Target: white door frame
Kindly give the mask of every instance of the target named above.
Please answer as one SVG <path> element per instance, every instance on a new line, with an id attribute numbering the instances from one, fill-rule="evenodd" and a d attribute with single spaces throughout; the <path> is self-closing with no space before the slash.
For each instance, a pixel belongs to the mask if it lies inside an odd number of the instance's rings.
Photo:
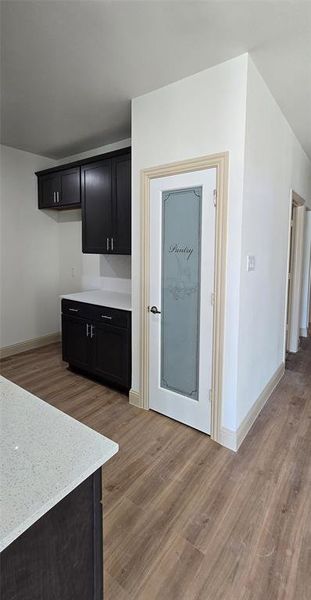
<path id="1" fill-rule="evenodd" d="M 150 268 L 152 275 L 150 279 L 150 304 L 159 306 L 162 316 L 150 314 L 149 331 L 150 340 L 149 353 L 149 408 L 210 435 L 211 407 L 210 399 L 212 384 L 212 353 L 213 341 L 215 224 L 216 220 L 215 198 L 216 188 L 216 168 L 150 180 Z M 184 326 L 176 328 L 176 336 L 181 335 L 180 342 L 167 354 L 161 340 L 164 334 L 167 345 L 174 334 L 169 323 L 178 310 L 184 311 L 183 321 L 186 321 L 185 327 L 189 327 L 191 319 L 198 328 L 194 345 L 189 353 Z M 197 293 L 179 300 L 175 296 L 175 301 L 165 318 L 167 300 L 169 305 L 174 295 L 168 293 L 166 285 L 172 285 L 173 278 L 177 277 L 177 268 L 181 269 L 179 283 L 173 282 L 178 288 L 182 281 L 186 289 L 196 283 L 196 276 L 199 276 Z M 199 192 L 197 199 L 197 217 L 201 221 L 196 223 L 196 233 L 191 229 L 187 234 L 192 203 L 196 196 L 192 194 L 187 200 L 181 190 L 195 191 L 196 187 Z M 192 249 L 195 254 L 184 261 L 165 253 L 171 248 L 171 244 L 175 244 Z M 182 364 L 183 357 L 175 358 L 174 362 L 177 369 L 171 378 L 166 361 L 172 362 L 175 350 L 189 357 Z M 172 209 L 168 208 L 167 220 L 165 217 L 166 195 L 173 193 L 175 207 L 174 216 L 169 214 Z M 190 211 L 186 220 L 181 218 L 183 233 L 179 231 L 178 214 L 178 206 Z M 188 360 L 195 360 L 186 380 L 180 380 L 183 364 L 187 372 Z M 165 283 L 165 265 L 169 267 L 170 279 Z M 163 237 L 166 230 L 167 236 L 166 241 L 168 245 L 165 251 Z M 193 386 L 189 391 L 190 397 L 186 390 L 191 380 Z M 184 313 L 187 304 L 190 310 L 190 314 Z M 167 338 L 167 326 L 171 333 Z M 191 312 L 196 305 L 196 313 Z M 166 383 L 162 383 L 165 376 Z"/>
<path id="2" fill-rule="evenodd" d="M 213 324 L 212 396 L 211 401 L 211 437 L 216 441 L 220 442 L 222 402 L 225 308 L 226 262 L 227 230 L 228 194 L 228 176 L 229 152 L 222 153 L 159 166 L 141 171 L 141 309 L 141 337 L 140 341 L 141 371 L 141 378 L 140 397 L 132 400 L 135 405 L 148 410 L 149 406 L 149 321 L 150 317 L 148 312 L 149 300 L 149 282 L 150 274 L 149 270 L 150 228 L 150 180 L 183 173 L 216 168 L 217 176 L 217 197 L 215 243 L 215 298 Z"/>
<path id="3" fill-rule="evenodd" d="M 305 205 L 305 220 L 304 231 L 305 235 L 304 240 L 304 245 L 303 266 L 302 285 L 301 308 L 305 308 L 305 318 L 303 322 L 301 313 L 300 318 L 300 337 L 309 337 L 311 301 L 311 209 Z M 304 292 L 304 298 L 302 297 Z"/>
<path id="4" fill-rule="evenodd" d="M 284 342 L 284 362 L 286 357 L 286 351 L 297 352 L 299 345 L 300 321 L 301 290 L 303 257 L 304 225 L 305 203 L 304 199 L 293 190 L 290 190 L 290 198 L 288 246 L 287 277 L 285 311 Z M 291 245 L 291 231 L 292 205 L 296 212 L 294 220 Z M 290 284 L 288 275 L 290 271 L 291 279 Z"/>

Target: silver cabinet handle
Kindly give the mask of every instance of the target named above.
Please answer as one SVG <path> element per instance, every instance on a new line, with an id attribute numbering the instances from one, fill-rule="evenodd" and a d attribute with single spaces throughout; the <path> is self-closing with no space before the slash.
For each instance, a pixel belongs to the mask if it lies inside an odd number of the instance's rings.
<path id="1" fill-rule="evenodd" d="M 112 236 L 111 241 L 111 249 L 113 252 L 114 246 L 114 240 Z"/>
<path id="2" fill-rule="evenodd" d="M 94 333 L 94 329 L 95 329 L 93 325 L 89 326 L 91 327 L 91 338 L 93 338 L 95 334 Z"/>
<path id="3" fill-rule="evenodd" d="M 79 309 L 73 308 L 69 308 L 69 311 L 74 312 L 79 312 Z"/>
<path id="4" fill-rule="evenodd" d="M 56 192 L 57 198 L 57 203 L 59 203 L 59 192 L 58 191 Z"/>
<path id="5" fill-rule="evenodd" d="M 106 241 L 106 248 L 108 252 L 109 250 L 109 239 L 107 236 Z"/>
<path id="6" fill-rule="evenodd" d="M 112 317 L 110 316 L 105 315 L 101 315 L 101 317 L 108 320 L 112 320 Z"/>
<path id="7" fill-rule="evenodd" d="M 56 194 L 54 190 L 53 195 L 53 203 L 56 203 Z"/>
<path id="8" fill-rule="evenodd" d="M 89 326 L 90 328 L 89 324 L 86 324 L 86 335 L 88 338 L 89 334 Z"/>

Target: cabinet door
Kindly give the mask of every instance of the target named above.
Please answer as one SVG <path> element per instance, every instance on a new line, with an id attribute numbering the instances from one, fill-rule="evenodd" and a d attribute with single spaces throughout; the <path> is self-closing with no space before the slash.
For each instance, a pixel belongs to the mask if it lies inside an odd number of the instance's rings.
<path id="1" fill-rule="evenodd" d="M 51 174 L 40 176 L 38 180 L 39 202 L 39 208 L 57 208 L 57 193 L 59 190 L 60 179 L 58 173 L 51 173 Z"/>
<path id="2" fill-rule="evenodd" d="M 88 165 L 82 166 L 81 171 L 82 216 L 82 251 L 85 253 L 98 253 L 100 254 L 109 253 L 112 234 L 112 220 L 111 159 L 106 159 Z"/>
<path id="3" fill-rule="evenodd" d="M 125 155 L 117 157 L 113 159 L 113 252 L 117 254 L 131 254 L 131 157 L 129 153 Z"/>
<path id="4" fill-rule="evenodd" d="M 94 324 L 94 331 L 92 340 L 94 345 L 93 354 L 93 372 L 98 375 L 128 388 L 130 387 L 129 368 L 130 356 L 129 352 L 130 336 L 128 330 L 109 325 L 99 324 Z"/>
<path id="5" fill-rule="evenodd" d="M 91 352 L 92 350 L 90 332 L 90 325 L 87 320 L 71 317 L 66 315 L 62 315 L 62 340 L 63 360 L 74 366 L 84 369 L 89 369 L 91 362 Z"/>
<path id="6" fill-rule="evenodd" d="M 59 206 L 68 206 L 75 205 L 79 206 L 81 202 L 80 193 L 80 167 L 76 167 L 68 170 L 60 171 L 60 183 Z"/>

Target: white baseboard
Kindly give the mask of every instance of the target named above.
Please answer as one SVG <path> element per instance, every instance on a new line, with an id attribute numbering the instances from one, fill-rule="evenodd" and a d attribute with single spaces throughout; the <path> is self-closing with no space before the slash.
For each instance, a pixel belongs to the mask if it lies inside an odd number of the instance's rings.
<path id="1" fill-rule="evenodd" d="M 1 359 L 15 355 L 24 352 L 38 348 L 49 344 L 58 342 L 61 336 L 60 331 L 56 333 L 50 334 L 22 342 L 0 348 L 0 357 Z"/>
<path id="2" fill-rule="evenodd" d="M 220 436 L 219 443 L 223 446 L 231 450 L 235 451 L 237 450 L 236 443 L 236 431 L 234 431 L 224 427 L 221 427 L 220 432 Z"/>
<path id="3" fill-rule="evenodd" d="M 300 336 L 302 337 L 306 337 L 307 339 L 308 335 L 308 328 L 300 328 Z"/>
<path id="4" fill-rule="evenodd" d="M 130 404 L 139 408 L 143 408 L 140 393 L 132 389 L 130 389 L 129 394 L 129 402 Z"/>
<path id="5" fill-rule="evenodd" d="M 285 366 L 284 362 L 282 362 L 256 401 L 247 414 L 244 418 L 238 429 L 237 434 L 237 449 L 239 448 L 259 414 L 276 387 L 282 378 L 284 374 L 285 370 Z"/>
<path id="6" fill-rule="evenodd" d="M 282 362 L 249 411 L 244 418 L 237 431 L 230 430 L 224 427 L 221 428 L 220 435 L 220 443 L 224 446 L 236 452 L 241 445 L 262 409 L 285 373 L 285 364 Z"/>

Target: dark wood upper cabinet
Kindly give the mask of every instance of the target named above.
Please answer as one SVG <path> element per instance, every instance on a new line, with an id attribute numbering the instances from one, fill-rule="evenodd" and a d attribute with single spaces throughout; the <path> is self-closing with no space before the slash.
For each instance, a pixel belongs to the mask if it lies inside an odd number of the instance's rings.
<path id="1" fill-rule="evenodd" d="M 38 202 L 39 208 L 50 208 L 57 209 L 71 207 L 79 207 L 81 202 L 80 195 L 80 167 L 73 168 L 45 174 L 38 175 Z"/>
<path id="2" fill-rule="evenodd" d="M 57 190 L 59 190 L 60 184 L 60 179 L 58 173 L 54 173 L 43 176 L 38 179 L 38 188 L 39 204 L 39 208 L 56 208 L 57 198 Z"/>
<path id="3" fill-rule="evenodd" d="M 73 168 L 60 172 L 60 205 L 65 206 L 80 205 L 81 201 L 80 194 L 80 167 Z"/>
<path id="4" fill-rule="evenodd" d="M 89 165 L 82 166 L 81 171 L 82 211 L 82 251 L 85 253 L 96 253 L 101 254 L 110 252 L 111 239 L 112 213 L 112 163 L 110 159 L 106 159 Z"/>
<path id="5" fill-rule="evenodd" d="M 112 172 L 113 216 L 114 222 L 113 227 L 114 252 L 120 254 L 131 254 L 131 159 L 129 155 L 114 157 L 112 165 Z"/>
<path id="6" fill-rule="evenodd" d="M 128 153 L 127 154 L 102 160 L 96 163 L 81 166 L 82 214 L 82 249 L 84 253 L 117 254 L 131 254 L 131 159 Z"/>
<path id="7" fill-rule="evenodd" d="M 39 209 L 45 208 L 64 209 L 82 207 L 82 251 L 86 253 L 131 255 L 131 148 L 126 148 L 112 152 L 36 173 L 38 177 L 38 187 Z"/>

